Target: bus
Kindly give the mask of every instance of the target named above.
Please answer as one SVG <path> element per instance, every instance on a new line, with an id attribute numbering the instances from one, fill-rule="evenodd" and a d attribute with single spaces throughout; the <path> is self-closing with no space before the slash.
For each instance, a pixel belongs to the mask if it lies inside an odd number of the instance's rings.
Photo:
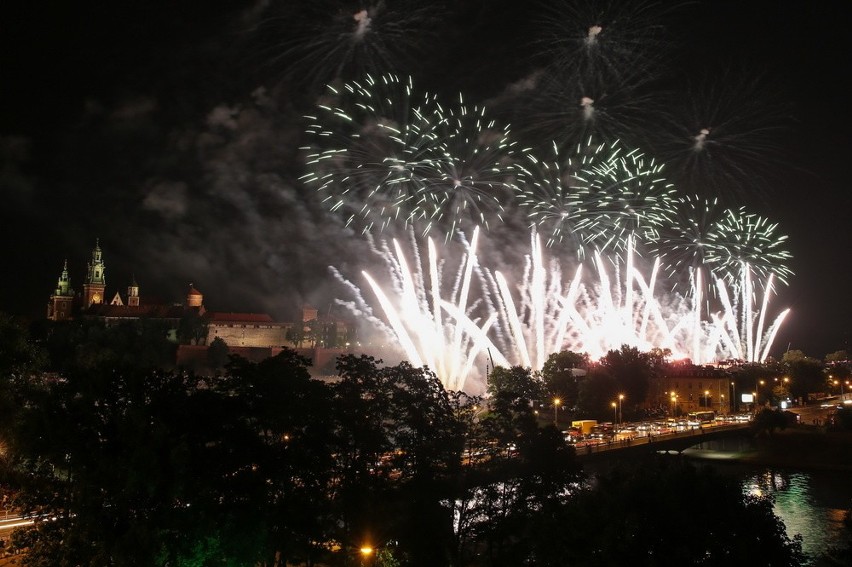
<path id="1" fill-rule="evenodd" d="M 687 421 L 689 426 L 694 427 L 701 426 L 699 425 L 714 423 L 715 419 L 715 411 L 709 410 L 705 411 L 689 412 L 687 416 Z"/>

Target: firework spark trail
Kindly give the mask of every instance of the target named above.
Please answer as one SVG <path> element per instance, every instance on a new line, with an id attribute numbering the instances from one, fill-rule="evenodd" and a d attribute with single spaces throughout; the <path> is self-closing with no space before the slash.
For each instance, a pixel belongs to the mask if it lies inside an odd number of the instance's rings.
<path id="1" fill-rule="evenodd" d="M 362 273 L 388 323 L 380 323 L 379 328 L 397 341 L 408 360 L 415 366 L 427 366 L 435 371 L 447 389 L 462 390 L 479 354 L 495 346 L 486 336 L 498 317 L 493 312 L 481 326 L 473 313 L 480 302 L 470 300 L 470 291 L 477 264 L 476 249 L 480 233 L 476 229 L 469 244 L 448 297 L 442 295 L 442 274 L 439 254 L 433 239 L 428 239 L 427 275 L 423 270 L 423 260 L 416 245 L 413 246 L 413 263 L 408 261 L 398 240 L 371 247 L 385 262 L 389 272 L 392 294 L 388 293 L 366 270 Z M 368 313 L 371 321 L 375 321 L 371 309 L 358 288 L 332 268 L 335 274 L 356 296 L 356 302 L 338 302 L 357 313 Z M 498 363 L 508 365 L 506 358 L 498 353 Z M 446 319 L 441 311 L 450 315 Z"/>
<path id="2" fill-rule="evenodd" d="M 750 266 L 744 265 L 732 296 L 724 279 L 711 276 L 722 308 L 718 312 L 707 309 L 707 319 L 703 318 L 702 271 L 695 271 L 691 300 L 677 293 L 659 294 L 656 290 L 661 263 L 657 257 L 647 277 L 635 266 L 633 243 L 629 241 L 624 259 L 595 254 L 596 281 L 582 282 L 583 270 L 580 264 L 564 292 L 560 266 L 554 259 L 546 269 L 539 235 L 533 231 L 523 274 L 513 290 L 505 273 L 480 269 L 476 249 L 479 235 L 475 231 L 456 274 L 448 299 L 441 296 L 442 277 L 439 251 L 431 237 L 428 241 L 428 275 L 424 275 L 420 255 L 412 236 L 414 264 L 411 269 L 400 244 L 393 240 L 393 251 L 385 244 L 380 251 L 389 268 L 395 296 L 390 297 L 369 273 L 363 272 L 388 321 L 380 327 L 397 340 L 413 364 L 423 362 L 435 370 L 447 388 L 463 389 L 477 358 L 489 349 L 500 366 L 520 365 L 539 371 L 550 354 L 564 350 L 584 352 L 596 359 L 626 344 L 640 349 L 669 348 L 675 358 L 689 358 L 700 364 L 731 357 L 758 363 L 766 358 L 780 326 L 789 311 L 782 312 L 765 333 L 770 294 L 775 290 L 772 275 L 766 283 L 761 304 L 754 305 L 755 288 Z M 471 301 L 471 287 L 476 276 L 484 282 L 483 297 Z M 608 271 L 607 265 L 613 264 L 614 278 Z"/>

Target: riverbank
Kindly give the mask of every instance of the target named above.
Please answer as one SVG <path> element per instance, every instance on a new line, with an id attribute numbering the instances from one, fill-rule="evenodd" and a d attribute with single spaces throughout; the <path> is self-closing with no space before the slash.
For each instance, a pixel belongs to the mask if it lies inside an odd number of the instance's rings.
<path id="1" fill-rule="evenodd" d="M 790 467 L 815 470 L 852 471 L 852 432 L 844 431 L 829 431 L 825 427 L 809 425 L 796 425 L 782 430 L 776 430 L 773 434 L 755 437 L 749 447 L 730 450 L 724 447 L 716 449 L 710 442 L 704 447 L 687 450 L 684 454 L 691 458 L 716 460 L 721 458 L 727 461 L 774 467 Z"/>

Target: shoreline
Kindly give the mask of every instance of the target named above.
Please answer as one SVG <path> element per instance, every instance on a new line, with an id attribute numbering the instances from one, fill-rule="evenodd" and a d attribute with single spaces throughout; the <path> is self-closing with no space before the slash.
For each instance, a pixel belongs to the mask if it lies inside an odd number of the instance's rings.
<path id="1" fill-rule="evenodd" d="M 824 427 L 808 425 L 796 425 L 774 433 L 770 436 L 753 437 L 754 448 L 743 451 L 731 451 L 712 449 L 689 449 L 683 453 L 685 457 L 696 460 L 750 464 L 786 468 L 792 468 L 831 471 L 845 471 L 852 472 L 852 432 L 842 431 L 827 431 Z"/>

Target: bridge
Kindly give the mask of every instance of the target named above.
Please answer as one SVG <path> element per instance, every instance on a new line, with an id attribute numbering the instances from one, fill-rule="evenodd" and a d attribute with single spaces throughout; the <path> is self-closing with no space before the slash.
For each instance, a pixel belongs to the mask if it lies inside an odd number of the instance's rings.
<path id="1" fill-rule="evenodd" d="M 662 435 L 654 435 L 646 437 L 638 437 L 628 440 L 619 440 L 604 444 L 576 448 L 577 455 L 581 463 L 592 462 L 613 461 L 634 458 L 663 452 L 679 454 L 687 449 L 708 441 L 745 436 L 750 434 L 750 423 L 737 423 L 722 425 L 709 425 L 690 430 Z"/>

